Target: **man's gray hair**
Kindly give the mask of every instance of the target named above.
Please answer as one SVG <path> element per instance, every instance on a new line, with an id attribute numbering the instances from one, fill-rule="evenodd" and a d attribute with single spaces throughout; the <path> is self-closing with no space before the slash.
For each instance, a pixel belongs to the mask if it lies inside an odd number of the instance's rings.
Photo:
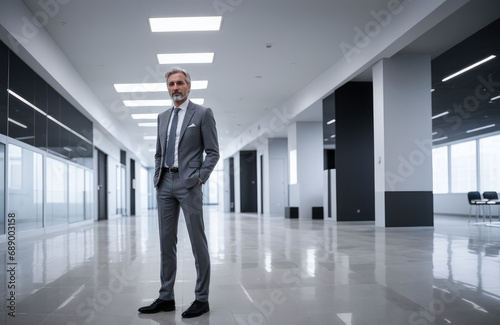
<path id="1" fill-rule="evenodd" d="M 187 84 L 191 84 L 191 78 L 189 74 L 186 70 L 179 67 L 172 67 L 167 71 L 165 75 L 165 79 L 168 81 L 169 76 L 176 73 L 180 73 L 179 72 L 184 74 L 186 78 L 186 82 Z"/>

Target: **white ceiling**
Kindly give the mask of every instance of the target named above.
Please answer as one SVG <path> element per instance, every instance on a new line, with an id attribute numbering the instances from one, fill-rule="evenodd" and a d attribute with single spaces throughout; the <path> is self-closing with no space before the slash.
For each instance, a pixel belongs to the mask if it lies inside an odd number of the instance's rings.
<path id="1" fill-rule="evenodd" d="M 130 113 L 156 113 L 167 109 L 163 107 L 126 108 L 122 102 L 127 99 L 168 99 L 168 93 L 130 94 L 117 93 L 112 85 L 118 83 L 164 82 L 164 73 L 170 67 L 158 64 L 156 54 L 184 52 L 216 52 L 213 64 L 187 64 L 182 66 L 190 72 L 193 80 L 208 79 L 208 90 L 192 90 L 191 98 L 205 97 L 205 104 L 214 110 L 222 148 L 270 110 L 286 101 L 344 56 L 339 45 L 343 42 L 352 43 L 355 26 L 365 26 L 366 22 L 373 20 L 370 11 L 386 8 L 390 0 L 189 0 L 179 2 L 160 0 L 98 0 L 72 1 L 68 0 L 51 9 L 53 14 L 44 23 L 44 27 L 101 102 L 142 146 L 144 156 L 154 158 L 146 149 L 154 147 L 155 142 L 142 139 L 144 135 L 156 135 L 156 128 L 138 127 L 138 121 L 130 118 Z M 482 3 L 495 3 L 490 0 L 472 0 L 468 10 L 460 11 L 467 21 L 450 29 L 451 24 L 441 23 L 439 30 L 427 34 L 406 49 L 411 52 L 440 53 L 488 23 L 480 17 L 491 12 L 471 15 L 470 7 L 481 13 Z M 205 32 L 153 33 L 149 30 L 148 17 L 210 16 L 223 15 L 221 32 Z M 311 111 L 298 117 L 302 120 L 321 121 L 321 112 L 318 105 L 313 105 Z M 38 0 L 23 0 L 33 13 L 46 12 Z M 359 79 L 369 79 L 371 74 L 360 75 Z"/>

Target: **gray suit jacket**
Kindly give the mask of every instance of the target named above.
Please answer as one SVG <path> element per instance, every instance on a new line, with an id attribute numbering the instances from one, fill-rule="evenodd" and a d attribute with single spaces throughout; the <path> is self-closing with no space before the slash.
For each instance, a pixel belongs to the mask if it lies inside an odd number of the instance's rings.
<path id="1" fill-rule="evenodd" d="M 199 178 L 204 183 L 208 179 L 214 168 L 219 158 L 218 138 L 214 116 L 211 109 L 194 103 L 190 101 L 186 111 L 181 129 L 178 151 L 178 165 L 181 182 L 188 188 L 192 187 L 197 183 Z M 155 163 L 154 186 L 157 187 L 162 173 L 165 160 L 167 141 L 167 135 L 168 125 L 173 109 L 173 107 L 158 115 L 158 133 L 155 157 Z M 203 152 L 207 153 L 203 160 Z"/>

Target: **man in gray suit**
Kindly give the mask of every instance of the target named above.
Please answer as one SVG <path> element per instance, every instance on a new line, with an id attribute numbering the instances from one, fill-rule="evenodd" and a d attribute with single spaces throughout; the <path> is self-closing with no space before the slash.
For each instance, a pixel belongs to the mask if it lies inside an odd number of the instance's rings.
<path id="1" fill-rule="evenodd" d="M 210 276 L 210 260 L 207 241 L 204 230 L 201 184 L 207 181 L 219 158 L 218 139 L 215 120 L 211 109 L 191 102 L 188 98 L 191 86 L 191 76 L 183 69 L 176 67 L 169 69 L 165 76 L 169 93 L 174 103 L 173 107 L 158 115 L 158 133 L 155 158 L 154 186 L 157 190 L 157 197 L 161 254 L 161 286 L 158 297 L 151 305 L 139 308 L 140 313 L 153 313 L 176 310 L 173 290 L 176 273 L 176 251 L 178 222 L 180 207 L 183 211 L 195 261 L 197 276 L 195 291 L 195 300 L 181 316 L 187 318 L 199 316 L 209 311 L 208 299 Z"/>

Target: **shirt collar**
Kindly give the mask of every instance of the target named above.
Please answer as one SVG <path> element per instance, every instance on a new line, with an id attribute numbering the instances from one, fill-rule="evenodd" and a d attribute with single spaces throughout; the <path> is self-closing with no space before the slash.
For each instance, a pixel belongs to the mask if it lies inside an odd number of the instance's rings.
<path id="1" fill-rule="evenodd" d="M 180 110 L 181 110 L 185 111 L 187 108 L 189 104 L 189 99 L 188 99 L 179 106 Z M 175 106 L 174 107 L 175 109 Z"/>

